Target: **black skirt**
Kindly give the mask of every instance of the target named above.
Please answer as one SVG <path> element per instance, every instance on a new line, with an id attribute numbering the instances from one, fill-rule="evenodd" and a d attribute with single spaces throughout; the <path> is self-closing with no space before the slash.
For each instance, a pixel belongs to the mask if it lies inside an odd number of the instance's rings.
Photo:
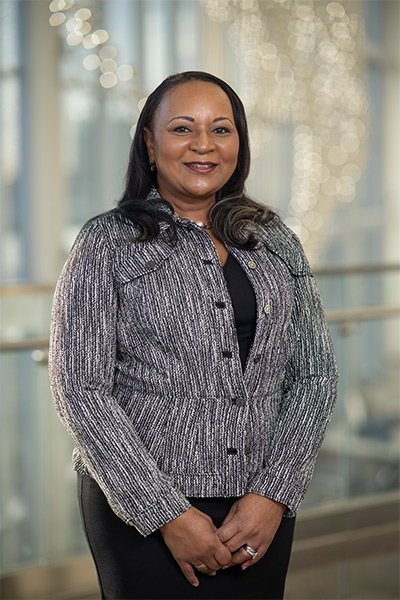
<path id="1" fill-rule="evenodd" d="M 244 571 L 238 566 L 218 571 L 216 576 L 211 577 L 196 571 L 200 584 L 197 588 L 188 583 L 158 531 L 145 538 L 133 527 L 125 524 L 111 509 L 102 491 L 92 478 L 78 474 L 78 495 L 83 527 L 96 566 L 102 598 L 107 600 L 150 599 L 252 599 L 279 600 L 283 598 L 285 580 L 291 551 L 295 518 L 284 518 L 271 545 L 266 554 L 260 561 Z M 218 528 L 237 498 L 216 498 L 196 499 L 190 498 L 191 504 L 211 517 Z"/>

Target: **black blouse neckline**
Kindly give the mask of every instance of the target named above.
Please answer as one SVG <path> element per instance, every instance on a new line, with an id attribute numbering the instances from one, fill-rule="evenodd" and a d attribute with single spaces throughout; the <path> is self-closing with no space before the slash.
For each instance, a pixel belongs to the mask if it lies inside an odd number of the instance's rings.
<path id="1" fill-rule="evenodd" d="M 230 252 L 228 258 L 223 268 L 223 272 L 231 298 L 234 312 L 240 356 L 243 371 L 244 371 L 247 358 L 254 336 L 256 325 L 256 317 L 257 313 L 256 306 L 256 300 L 253 288 L 243 269 Z"/>

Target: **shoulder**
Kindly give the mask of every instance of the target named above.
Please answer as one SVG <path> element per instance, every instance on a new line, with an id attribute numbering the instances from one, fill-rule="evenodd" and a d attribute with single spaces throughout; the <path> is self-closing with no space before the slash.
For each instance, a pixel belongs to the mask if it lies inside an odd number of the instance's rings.
<path id="1" fill-rule="evenodd" d="M 95 217 L 86 223 L 82 228 L 76 239 L 69 258 L 89 268 L 92 266 L 104 272 L 106 268 L 110 270 L 117 281 L 123 283 L 158 269 L 174 250 L 164 227 L 160 235 L 152 240 L 142 241 L 136 240 L 141 232 L 140 228 L 128 218 L 122 216 L 117 210 L 113 210 Z"/>
<path id="2" fill-rule="evenodd" d="M 310 267 L 300 240 L 294 232 L 287 226 L 283 222 L 277 215 L 275 215 L 269 222 L 259 229 L 257 234 L 259 239 L 263 246 L 283 260 L 293 275 L 304 275 L 311 274 Z"/>
<path id="3" fill-rule="evenodd" d="M 113 252 L 133 241 L 140 234 L 138 226 L 114 209 L 90 219 L 82 228 L 74 242 L 73 249 L 88 245 L 96 244 L 103 248 L 107 248 Z"/>

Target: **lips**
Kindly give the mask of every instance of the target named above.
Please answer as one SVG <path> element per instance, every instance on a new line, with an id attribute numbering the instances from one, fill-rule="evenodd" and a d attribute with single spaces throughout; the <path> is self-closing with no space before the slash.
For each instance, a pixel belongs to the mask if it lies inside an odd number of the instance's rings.
<path id="1" fill-rule="evenodd" d="M 187 168 L 194 172 L 199 173 L 209 173 L 213 171 L 217 166 L 217 164 L 216 163 L 208 162 L 191 162 L 189 163 L 184 163 Z"/>

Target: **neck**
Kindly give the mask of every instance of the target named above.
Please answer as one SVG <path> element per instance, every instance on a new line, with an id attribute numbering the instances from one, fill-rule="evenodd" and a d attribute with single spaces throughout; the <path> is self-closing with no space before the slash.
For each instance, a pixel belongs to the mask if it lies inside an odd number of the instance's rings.
<path id="1" fill-rule="evenodd" d="M 184 219 L 189 219 L 196 222 L 207 222 L 209 219 L 209 213 L 215 203 L 215 197 L 212 197 L 205 200 L 197 200 L 190 201 L 178 200 L 174 198 L 166 198 L 172 205 L 176 213 L 179 216 Z"/>
<path id="2" fill-rule="evenodd" d="M 177 214 L 183 219 L 191 220 L 195 222 L 205 222 L 209 221 L 209 215 L 211 207 L 204 210 L 199 209 L 197 210 L 192 207 L 185 209 L 178 209 L 174 207 Z"/>

